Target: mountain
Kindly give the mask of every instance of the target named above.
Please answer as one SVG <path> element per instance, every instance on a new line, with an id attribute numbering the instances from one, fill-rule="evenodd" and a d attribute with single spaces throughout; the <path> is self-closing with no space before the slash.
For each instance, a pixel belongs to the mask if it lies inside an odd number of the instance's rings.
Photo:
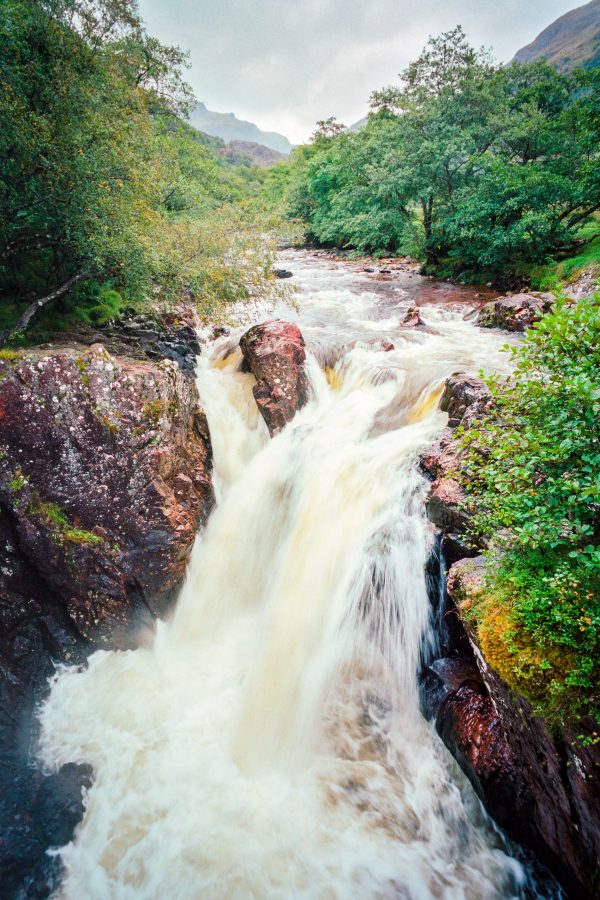
<path id="1" fill-rule="evenodd" d="M 347 127 L 346 131 L 351 132 L 358 132 L 366 125 L 368 120 L 368 115 Z"/>
<path id="2" fill-rule="evenodd" d="M 191 124 L 197 129 L 211 135 L 222 138 L 226 143 L 239 140 L 263 145 L 271 149 L 287 155 L 291 152 L 292 146 L 288 139 L 282 135 L 274 132 L 264 132 L 253 123 L 238 119 L 233 113 L 220 113 L 208 110 L 204 103 L 198 103 L 189 118 Z"/>
<path id="3" fill-rule="evenodd" d="M 287 158 L 288 154 L 280 152 L 264 145 L 248 141 L 234 140 L 218 151 L 218 154 L 233 164 L 241 164 L 248 163 L 263 168 L 269 167 Z"/>
<path id="4" fill-rule="evenodd" d="M 600 65 L 600 0 L 593 1 L 572 10 L 560 17 L 539 34 L 532 43 L 518 51 L 512 61 L 526 63 L 544 57 L 558 70 L 566 72 L 578 67 L 589 68 Z"/>

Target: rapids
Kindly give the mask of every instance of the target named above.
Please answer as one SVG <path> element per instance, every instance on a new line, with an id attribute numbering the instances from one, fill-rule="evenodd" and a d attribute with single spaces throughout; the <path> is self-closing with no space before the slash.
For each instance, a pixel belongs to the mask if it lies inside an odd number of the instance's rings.
<path id="1" fill-rule="evenodd" d="M 86 668 L 59 671 L 42 714 L 41 755 L 48 770 L 70 761 L 91 762 L 96 774 L 74 842 L 60 850 L 66 873 L 58 896 L 70 900 L 228 898 L 503 898 L 528 896 L 527 875 L 485 815 L 473 791 L 419 709 L 417 678 L 420 665 L 436 648 L 423 569 L 433 540 L 424 512 L 425 483 L 416 466 L 418 454 L 442 430 L 447 417 L 436 407 L 444 377 L 459 369 L 501 368 L 503 336 L 478 330 L 470 321 L 478 299 L 469 289 L 440 288 L 413 274 L 398 272 L 388 282 L 370 281 L 354 265 L 290 250 L 281 256 L 299 288 L 293 305 L 279 307 L 274 314 L 298 322 L 306 338 L 312 399 L 285 430 L 271 440 L 252 396 L 253 376 L 239 372 L 238 338 L 248 324 L 205 346 L 198 365 L 198 386 L 212 434 L 218 504 L 194 549 L 186 581 L 171 621 L 159 625 L 153 644 L 130 652 L 95 652 Z M 426 328 L 415 330 L 400 325 L 407 306 L 417 302 Z M 395 344 L 391 352 L 381 350 L 382 338 Z"/>

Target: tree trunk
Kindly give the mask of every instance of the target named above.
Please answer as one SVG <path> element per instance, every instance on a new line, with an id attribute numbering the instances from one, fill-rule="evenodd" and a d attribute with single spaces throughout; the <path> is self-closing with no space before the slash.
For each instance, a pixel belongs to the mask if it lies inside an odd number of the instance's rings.
<path id="1" fill-rule="evenodd" d="M 437 261 L 437 255 L 434 250 L 432 244 L 432 224 L 433 202 L 433 197 L 429 195 L 428 201 L 422 200 L 423 223 L 425 238 L 425 248 L 427 265 L 435 265 Z"/>
<path id="2" fill-rule="evenodd" d="M 89 276 L 85 273 L 79 273 L 68 280 L 49 294 L 33 302 L 23 313 L 14 327 L 0 334 L 0 348 L 12 337 L 26 330 L 32 318 L 45 306 L 67 293 L 79 282 Z"/>

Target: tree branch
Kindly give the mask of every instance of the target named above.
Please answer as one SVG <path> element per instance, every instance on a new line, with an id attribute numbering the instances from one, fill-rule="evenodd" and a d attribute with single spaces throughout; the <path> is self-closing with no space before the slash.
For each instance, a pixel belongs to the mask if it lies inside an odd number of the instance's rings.
<path id="1" fill-rule="evenodd" d="M 0 348 L 12 337 L 26 330 L 32 318 L 45 306 L 67 293 L 79 282 L 88 277 L 88 273 L 79 273 L 69 279 L 59 287 L 44 297 L 37 300 L 30 304 L 21 316 L 15 326 L 0 335 Z"/>

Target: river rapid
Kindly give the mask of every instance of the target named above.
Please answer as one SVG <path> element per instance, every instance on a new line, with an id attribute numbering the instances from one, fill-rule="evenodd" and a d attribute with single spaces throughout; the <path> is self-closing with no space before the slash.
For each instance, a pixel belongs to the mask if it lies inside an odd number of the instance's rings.
<path id="1" fill-rule="evenodd" d="M 59 671 L 42 714 L 41 755 L 49 770 L 69 761 L 91 762 L 96 774 L 74 842 L 60 850 L 66 873 L 58 897 L 74 900 L 191 900 L 195 898 L 385 898 L 469 900 L 536 896 L 527 875 L 482 810 L 474 792 L 419 709 L 417 673 L 436 645 L 425 581 L 425 564 L 434 539 L 423 509 L 427 486 L 417 467 L 418 454 L 439 434 L 448 419 L 437 407 L 443 381 L 451 372 L 502 369 L 504 336 L 476 328 L 472 318 L 483 297 L 471 289 L 438 285 L 407 270 L 367 274 L 358 265 L 303 251 L 285 251 L 280 264 L 294 271 L 295 300 L 266 315 L 259 307 L 231 334 L 206 343 L 198 363 L 198 387 L 211 432 L 217 505 L 195 546 L 187 578 L 170 622 L 160 623 L 152 644 L 130 652 L 95 652 L 86 668 Z M 311 400 L 284 430 L 271 440 L 252 396 L 253 376 L 241 372 L 238 340 L 255 315 L 258 322 L 274 316 L 298 322 L 307 342 Z M 419 304 L 423 327 L 403 327 L 402 318 L 410 305 Z"/>

